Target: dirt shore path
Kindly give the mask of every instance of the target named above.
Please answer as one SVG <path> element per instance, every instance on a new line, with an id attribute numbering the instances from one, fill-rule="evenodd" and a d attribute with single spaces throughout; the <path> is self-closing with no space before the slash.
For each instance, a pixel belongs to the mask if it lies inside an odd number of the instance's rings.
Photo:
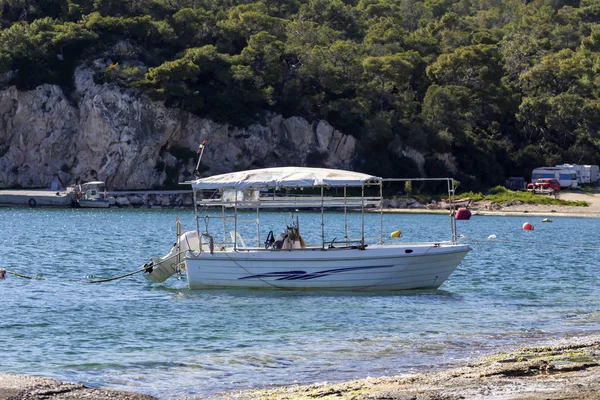
<path id="1" fill-rule="evenodd" d="M 588 193 L 578 192 L 564 192 L 560 194 L 560 199 L 571 201 L 583 201 L 587 203 L 587 206 L 566 206 L 552 205 L 530 204 L 521 204 L 517 205 L 511 204 L 500 204 L 492 207 L 490 201 L 481 201 L 473 203 L 469 208 L 474 215 L 525 215 L 548 216 L 568 216 L 591 217 L 600 217 L 600 190 Z M 383 209 L 387 213 L 431 213 L 448 214 L 449 210 L 418 208 L 414 209 L 408 208 L 400 209 Z M 379 210 L 375 210 L 372 212 L 379 212 Z"/>
<path id="2" fill-rule="evenodd" d="M 591 193 L 573 192 L 565 192 L 561 193 L 559 198 L 563 200 L 574 201 L 583 201 L 587 203 L 588 207 L 580 206 L 567 206 L 527 204 L 504 206 L 498 210 L 488 210 L 489 202 L 478 202 L 471 208 L 474 213 L 482 215 L 515 214 L 552 215 L 576 216 L 591 217 L 600 217 L 600 192 L 596 191 Z"/>

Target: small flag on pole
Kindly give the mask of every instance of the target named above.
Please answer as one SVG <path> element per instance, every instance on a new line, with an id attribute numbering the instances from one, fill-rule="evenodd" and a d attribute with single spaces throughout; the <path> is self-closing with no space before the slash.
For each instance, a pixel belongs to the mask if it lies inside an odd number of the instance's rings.
<path id="1" fill-rule="evenodd" d="M 197 153 L 199 155 L 197 165 L 195 170 L 194 173 L 197 176 L 199 176 L 199 171 L 198 171 L 202 157 L 204 149 L 207 143 L 205 139 L 199 146 Z"/>
<path id="2" fill-rule="evenodd" d="M 206 140 L 204 140 L 199 146 L 198 151 L 197 149 L 197 154 L 201 154 L 201 153 L 203 149 L 206 144 Z"/>

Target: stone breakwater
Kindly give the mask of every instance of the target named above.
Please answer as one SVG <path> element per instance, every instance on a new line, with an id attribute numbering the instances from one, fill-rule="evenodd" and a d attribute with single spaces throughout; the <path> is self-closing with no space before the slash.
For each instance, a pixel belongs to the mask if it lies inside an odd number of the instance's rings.
<path id="1" fill-rule="evenodd" d="M 155 192 L 141 193 L 143 192 L 127 193 L 112 192 L 107 197 L 109 201 L 110 207 L 127 208 L 166 208 L 189 207 L 193 207 L 193 196 L 192 192 L 164 192 L 166 193 Z"/>
<path id="2" fill-rule="evenodd" d="M 193 196 L 192 192 L 183 191 L 163 192 L 145 192 L 138 191 L 134 192 L 110 192 L 108 196 L 109 203 L 111 207 L 128 208 L 164 208 L 187 207 L 193 207 Z M 439 209 L 438 205 L 434 203 L 425 205 L 412 198 L 403 198 L 401 199 L 384 199 L 383 206 L 384 209 Z"/>
<path id="3" fill-rule="evenodd" d="M 165 193 L 155 192 L 142 193 L 144 192 L 126 193 L 113 192 L 108 197 L 111 207 L 128 208 L 163 208 L 186 207 L 193 207 L 193 196 L 191 192 L 179 192 L 175 193 L 169 192 Z M 433 200 L 430 203 L 424 204 L 413 198 L 398 198 L 394 199 L 384 199 L 383 204 L 383 209 L 416 210 L 442 210 L 448 208 L 441 203 Z M 524 204 L 519 201 L 514 201 L 501 204 L 493 203 L 480 206 L 476 205 L 469 205 L 474 210 L 483 210 L 498 211 L 504 208 Z M 458 204 L 456 208 L 461 207 Z"/>

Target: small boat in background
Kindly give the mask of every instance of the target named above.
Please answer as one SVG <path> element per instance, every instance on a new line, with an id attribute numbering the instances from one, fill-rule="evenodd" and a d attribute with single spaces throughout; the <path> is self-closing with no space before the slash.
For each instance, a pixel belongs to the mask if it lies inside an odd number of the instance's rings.
<path id="1" fill-rule="evenodd" d="M 74 198 L 74 207 L 89 208 L 109 208 L 110 203 L 107 197 L 105 186 L 105 182 L 101 181 L 93 181 L 77 185 L 73 188 Z M 102 194 L 102 189 L 104 190 Z"/>

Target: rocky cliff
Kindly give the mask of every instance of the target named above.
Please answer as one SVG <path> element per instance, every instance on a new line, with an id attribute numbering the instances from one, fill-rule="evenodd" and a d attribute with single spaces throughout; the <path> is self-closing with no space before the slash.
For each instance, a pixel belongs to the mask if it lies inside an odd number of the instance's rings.
<path id="1" fill-rule="evenodd" d="M 75 73 L 75 91 L 66 95 L 59 86 L 43 85 L 31 91 L 20 91 L 13 87 L 0 91 L 0 188 L 21 187 L 25 188 L 48 187 L 53 177 L 58 176 L 65 186 L 79 181 L 104 180 L 111 190 L 162 188 L 191 178 L 197 162 L 196 150 L 203 139 L 208 142 L 200 169 L 204 176 L 243 169 L 289 165 L 304 166 L 321 166 L 346 169 L 350 168 L 356 156 L 357 148 L 354 137 L 340 133 L 325 121 L 310 122 L 298 117 L 286 118 L 271 114 L 264 125 L 253 125 L 244 129 L 199 118 L 187 112 L 166 107 L 163 103 L 153 101 L 139 91 L 122 89 L 115 85 L 94 83 L 93 75 L 102 65 L 80 66 Z"/>

